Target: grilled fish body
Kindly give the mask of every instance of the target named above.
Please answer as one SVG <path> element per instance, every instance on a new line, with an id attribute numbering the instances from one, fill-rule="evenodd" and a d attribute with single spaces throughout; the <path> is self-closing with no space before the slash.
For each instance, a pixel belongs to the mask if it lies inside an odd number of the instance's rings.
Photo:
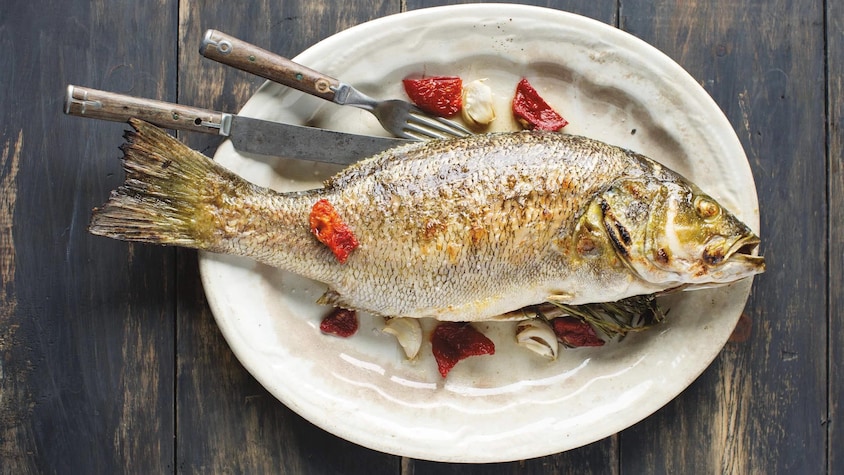
<path id="1" fill-rule="evenodd" d="M 248 257 L 325 283 L 330 288 L 320 302 L 370 312 L 379 315 L 461 321 L 490 320 L 518 308 L 551 300 L 571 304 L 603 302 L 675 288 L 732 282 L 764 270 L 764 259 L 751 255 L 760 241 L 749 228 L 681 176 L 638 154 L 583 137 L 554 133 L 507 133 L 405 145 L 356 164 L 329 180 L 323 188 L 305 192 L 279 193 L 250 184 L 151 125 L 134 120 L 123 149 L 127 179 L 103 208 L 94 211 L 90 232 L 125 240 L 184 246 Z M 327 199 L 360 243 L 343 264 L 310 232 L 309 215 L 315 202 Z"/>

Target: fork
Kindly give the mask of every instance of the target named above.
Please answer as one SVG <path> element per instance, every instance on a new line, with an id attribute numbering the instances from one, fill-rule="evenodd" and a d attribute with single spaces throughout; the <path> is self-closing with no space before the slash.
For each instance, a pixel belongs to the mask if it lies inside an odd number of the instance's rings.
<path id="1" fill-rule="evenodd" d="M 199 51 L 205 57 L 341 105 L 349 105 L 369 111 L 377 118 L 385 130 L 398 137 L 417 140 L 440 139 L 472 135 L 471 131 L 457 123 L 443 118 L 430 116 L 411 103 L 397 99 L 380 101 L 364 94 L 350 85 L 306 67 L 281 56 L 218 31 L 211 29 L 206 32 Z"/>

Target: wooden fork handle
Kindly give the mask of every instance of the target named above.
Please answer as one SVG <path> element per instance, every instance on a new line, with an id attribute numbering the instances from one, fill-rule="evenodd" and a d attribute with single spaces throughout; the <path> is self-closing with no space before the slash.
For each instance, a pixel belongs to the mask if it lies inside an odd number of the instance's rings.
<path id="1" fill-rule="evenodd" d="M 205 57 L 221 63 L 259 76 L 327 100 L 334 101 L 335 92 L 340 85 L 340 81 L 325 75 L 271 52 L 221 32 L 212 29 L 207 31 L 201 44 L 199 51 Z"/>

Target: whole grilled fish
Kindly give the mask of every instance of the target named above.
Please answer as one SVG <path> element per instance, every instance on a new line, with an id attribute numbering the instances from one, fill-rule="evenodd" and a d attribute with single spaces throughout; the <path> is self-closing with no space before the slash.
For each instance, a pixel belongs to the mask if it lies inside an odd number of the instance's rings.
<path id="1" fill-rule="evenodd" d="M 126 181 L 93 216 L 90 232 L 123 240 L 182 246 L 249 257 L 327 284 L 329 289 L 319 303 L 371 312 L 375 315 L 461 321 L 491 320 L 510 311 L 547 301 L 571 304 L 614 301 L 631 296 L 731 282 L 764 271 L 764 258 L 752 255 L 760 242 L 751 230 L 710 197 L 676 173 L 643 156 L 587 138 L 558 133 L 525 132 L 479 135 L 466 138 L 404 145 L 358 163 L 328 180 L 323 188 L 302 192 L 280 193 L 251 184 L 149 124 L 133 119 L 123 147 Z M 313 206 L 327 199 L 359 243 L 343 264 L 312 234 L 308 219 Z"/>

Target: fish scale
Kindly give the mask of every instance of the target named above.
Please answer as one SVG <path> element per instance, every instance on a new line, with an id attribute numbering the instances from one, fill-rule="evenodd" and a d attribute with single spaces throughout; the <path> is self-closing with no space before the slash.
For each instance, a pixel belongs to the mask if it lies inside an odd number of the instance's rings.
<path id="1" fill-rule="evenodd" d="M 689 196 L 698 197 L 720 210 L 720 206 L 679 175 L 638 154 L 588 138 L 557 133 L 535 132 L 489 134 L 450 140 L 413 143 L 392 149 L 358 163 L 328 180 L 323 188 L 302 192 L 280 193 L 250 184 L 151 125 L 135 120 L 123 153 L 128 180 L 92 218 L 91 232 L 120 239 L 185 246 L 249 257 L 327 284 L 328 291 L 319 302 L 391 317 L 426 317 L 456 321 L 491 320 L 517 309 L 549 300 L 571 304 L 612 301 L 634 295 L 649 294 L 672 288 L 733 281 L 761 271 L 765 262 L 749 253 L 759 239 L 727 211 L 700 213 Z M 308 223 L 312 206 L 319 200 L 328 200 L 360 244 L 343 264 L 313 236 Z M 712 258 L 701 268 L 700 255 L 706 253 L 725 257 L 716 267 Z M 713 247 L 716 234 L 723 249 Z M 180 196 L 176 206 L 171 196 Z"/>

